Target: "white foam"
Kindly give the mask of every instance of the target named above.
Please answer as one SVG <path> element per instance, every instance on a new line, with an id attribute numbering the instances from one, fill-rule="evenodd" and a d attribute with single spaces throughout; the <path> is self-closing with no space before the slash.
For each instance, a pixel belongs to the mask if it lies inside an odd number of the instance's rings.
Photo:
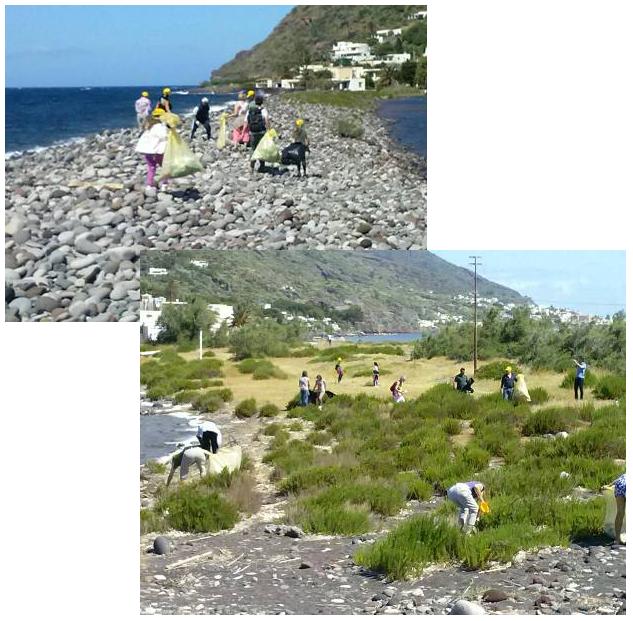
<path id="1" fill-rule="evenodd" d="M 70 146 L 86 142 L 87 138 L 85 137 L 74 137 L 69 139 L 56 141 L 50 145 L 44 146 L 37 145 L 34 147 L 20 151 L 11 151 L 5 153 L 5 161 L 16 157 L 20 157 L 26 154 L 39 153 L 47 150 L 53 148 Z"/>

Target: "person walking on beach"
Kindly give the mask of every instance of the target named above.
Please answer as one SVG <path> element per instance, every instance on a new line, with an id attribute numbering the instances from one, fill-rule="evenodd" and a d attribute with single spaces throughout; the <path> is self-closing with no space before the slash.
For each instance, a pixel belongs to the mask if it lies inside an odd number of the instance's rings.
<path id="1" fill-rule="evenodd" d="M 196 436 L 198 439 L 202 448 L 207 451 L 211 451 L 213 454 L 217 453 L 222 444 L 222 434 L 218 426 L 213 421 L 203 421 L 198 427 Z"/>
<path id="2" fill-rule="evenodd" d="M 321 375 L 317 375 L 314 387 L 314 390 L 316 394 L 316 403 L 320 411 L 322 408 L 323 400 L 326 393 L 326 383 L 324 379 L 323 379 Z"/>
<path id="3" fill-rule="evenodd" d="M 238 100 L 235 104 L 233 110 L 230 115 L 231 121 L 230 130 L 231 128 L 231 140 L 234 146 L 241 144 L 248 144 L 249 140 L 249 135 L 247 126 L 245 124 L 245 119 L 248 107 L 248 103 L 246 97 L 246 91 L 243 90 L 238 93 Z"/>
<path id="4" fill-rule="evenodd" d="M 162 95 L 157 107 L 162 109 L 166 112 L 172 112 L 172 106 L 170 98 L 171 90 L 168 86 L 162 89 Z"/>
<path id="5" fill-rule="evenodd" d="M 192 141 L 198 126 L 201 125 L 205 128 L 208 142 L 211 138 L 210 113 L 210 107 L 208 97 L 203 97 L 199 105 L 195 111 L 195 116 L 192 125 L 192 129 L 190 137 Z"/>
<path id="6" fill-rule="evenodd" d="M 245 125 L 248 129 L 250 136 L 250 147 L 254 152 L 266 132 L 270 127 L 269 115 L 267 110 L 263 106 L 263 95 L 257 95 L 253 103 L 249 105 L 245 120 Z M 265 165 L 265 161 L 259 160 L 259 166 L 258 170 L 262 172 Z M 255 160 L 250 160 L 251 170 L 255 171 Z"/>
<path id="7" fill-rule="evenodd" d="M 584 383 L 587 369 L 587 365 L 584 359 L 585 358 L 581 358 L 580 364 L 577 360 L 573 359 L 573 361 L 576 366 L 576 373 L 574 383 L 574 391 L 575 399 L 578 400 L 578 399 L 583 400 L 584 396 Z"/>
<path id="8" fill-rule="evenodd" d="M 374 361 L 373 366 L 372 374 L 373 376 L 373 385 L 374 387 L 378 386 L 379 378 L 379 367 L 378 363 Z"/>
<path id="9" fill-rule="evenodd" d="M 151 111 L 151 100 L 149 99 L 149 95 L 147 91 L 143 91 L 140 96 L 135 102 L 135 108 L 138 128 L 142 130 L 145 128 L 146 123 Z"/>
<path id="10" fill-rule="evenodd" d="M 516 377 L 512 372 L 512 368 L 510 366 L 506 367 L 505 372 L 501 379 L 501 393 L 504 400 L 511 400 L 513 396 L 515 381 L 516 383 Z"/>
<path id="11" fill-rule="evenodd" d="M 169 487 L 176 469 L 180 468 L 180 481 L 184 480 L 188 477 L 190 466 L 196 465 L 202 478 L 204 475 L 204 468 L 208 474 L 210 470 L 210 461 L 211 453 L 198 446 L 190 446 L 180 451 L 172 457 L 171 464 L 171 468 L 166 485 Z"/>
<path id="12" fill-rule="evenodd" d="M 338 382 L 339 383 L 341 383 L 343 376 L 344 373 L 341 362 L 341 358 L 339 357 L 335 366 L 335 370 L 337 374 Z"/>
<path id="13" fill-rule="evenodd" d="M 466 483 L 456 483 L 447 490 L 447 498 L 458 507 L 458 522 L 460 529 L 466 534 L 470 534 L 474 529 L 478 516 L 480 508 L 480 504 L 484 501 L 484 493 L 485 487 L 480 481 L 471 481 Z"/>
<path id="14" fill-rule="evenodd" d="M 161 122 L 161 116 L 166 113 L 160 108 L 156 108 L 152 113 L 151 117 L 148 117 L 145 130 L 139 139 L 135 148 L 135 151 L 144 155 L 147 165 L 146 188 L 153 188 L 155 184 L 155 176 L 157 167 L 162 164 L 164 152 L 167 144 L 168 132 L 167 126 Z"/>
<path id="15" fill-rule="evenodd" d="M 616 513 L 614 523 L 615 542 L 622 545 L 625 543 L 622 539 L 622 530 L 624 522 L 626 501 L 626 473 L 624 473 L 609 484 L 601 487 L 601 492 L 613 486 L 613 490 L 616 504 Z"/>
<path id="16" fill-rule="evenodd" d="M 300 404 L 303 408 L 309 404 L 310 390 L 310 384 L 308 375 L 307 371 L 304 370 L 299 380 L 300 398 Z"/>
<path id="17" fill-rule="evenodd" d="M 293 129 L 293 143 L 298 143 L 303 144 L 307 151 L 309 149 L 309 139 L 306 131 L 304 125 L 304 119 L 295 119 L 295 125 Z"/>

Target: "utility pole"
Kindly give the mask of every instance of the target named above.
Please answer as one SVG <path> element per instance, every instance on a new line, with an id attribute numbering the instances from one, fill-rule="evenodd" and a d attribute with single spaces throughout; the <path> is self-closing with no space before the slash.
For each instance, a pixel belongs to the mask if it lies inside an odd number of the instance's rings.
<path id="1" fill-rule="evenodd" d="M 474 346 L 473 359 L 473 374 L 475 374 L 477 370 L 477 267 L 482 264 L 477 260 L 481 259 L 481 256 L 470 255 L 469 258 L 474 260 L 469 264 L 474 266 L 474 321 L 473 342 Z"/>

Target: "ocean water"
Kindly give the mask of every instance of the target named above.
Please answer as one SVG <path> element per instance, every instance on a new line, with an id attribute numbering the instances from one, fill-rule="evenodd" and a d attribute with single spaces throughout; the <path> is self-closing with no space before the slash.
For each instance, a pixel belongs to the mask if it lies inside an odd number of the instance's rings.
<path id="1" fill-rule="evenodd" d="M 5 155 L 69 142 L 106 129 L 118 129 L 136 126 L 135 101 L 143 90 L 147 90 L 154 107 L 160 98 L 162 87 L 96 87 L 92 88 L 5 88 L 5 95 L 5 141 Z M 188 94 L 191 87 L 171 87 L 174 112 L 183 115 L 190 114 L 203 95 Z M 237 98 L 234 94 L 207 95 L 211 106 L 223 107 Z"/>
<path id="2" fill-rule="evenodd" d="M 425 158 L 427 154 L 427 100 L 425 96 L 380 101 L 377 113 L 391 124 L 391 132 L 394 139 L 406 148 Z"/>
<path id="3" fill-rule="evenodd" d="M 144 464 L 148 459 L 158 459 L 166 456 L 175 450 L 179 442 L 188 443 L 195 440 L 198 418 L 180 415 L 179 416 L 164 414 L 140 415 L 140 463 Z"/>
<path id="4" fill-rule="evenodd" d="M 374 334 L 354 335 L 346 336 L 346 340 L 351 343 L 377 343 L 400 342 L 412 342 L 423 338 L 419 332 L 413 333 L 404 333 L 382 334 Z"/>

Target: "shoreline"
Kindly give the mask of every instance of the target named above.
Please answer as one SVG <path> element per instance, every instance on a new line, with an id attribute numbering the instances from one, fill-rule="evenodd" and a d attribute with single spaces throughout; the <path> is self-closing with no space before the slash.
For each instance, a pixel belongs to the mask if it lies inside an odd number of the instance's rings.
<path id="1" fill-rule="evenodd" d="M 70 146 L 57 146 L 5 160 L 6 201 L 5 256 L 5 319 L 12 321 L 138 321 L 140 296 L 139 256 L 147 250 L 208 249 L 394 249 L 426 249 L 426 193 L 425 160 L 402 149 L 391 137 L 385 123 L 375 113 L 361 112 L 365 133 L 362 139 L 341 138 L 335 130 L 338 119 L 359 113 L 318 104 L 289 104 L 274 96 L 267 103 L 282 148 L 291 141 L 290 131 L 297 116 L 304 118 L 313 148 L 308 158 L 307 178 L 296 178 L 296 168 L 270 168 L 264 173 L 252 173 L 249 166 L 250 152 L 246 147 L 218 149 L 215 142 L 219 113 L 213 114 L 211 142 L 206 141 L 199 130 L 191 146 L 202 161 L 205 170 L 193 176 L 172 180 L 166 191 L 145 187 L 146 162 L 133 150 L 139 135 L 138 129 L 106 130 Z M 185 120 L 178 131 L 187 137 L 189 125 Z"/>

